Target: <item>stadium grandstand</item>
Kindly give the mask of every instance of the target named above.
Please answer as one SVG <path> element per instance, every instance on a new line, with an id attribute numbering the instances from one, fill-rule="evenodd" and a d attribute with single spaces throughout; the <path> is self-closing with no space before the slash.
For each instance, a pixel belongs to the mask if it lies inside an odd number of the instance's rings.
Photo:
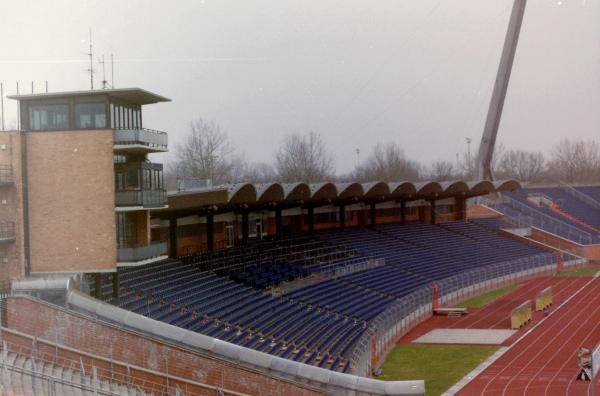
<path id="1" fill-rule="evenodd" d="M 142 106 L 169 100 L 139 88 L 18 95 L 24 131 L 0 133 L 0 163 L 0 193 L 11 205 L 0 228 L 0 251 L 5 268 L 0 289 L 2 350 L 0 372 L 4 387 L 18 394 L 233 394 L 322 394 L 423 395 L 424 381 L 382 381 L 372 377 L 397 340 L 439 308 L 494 288 L 595 259 L 600 190 L 596 187 L 521 188 L 519 181 L 389 182 L 232 184 L 165 191 L 161 164 L 150 162 L 147 155 L 168 150 L 167 134 L 142 127 Z"/>

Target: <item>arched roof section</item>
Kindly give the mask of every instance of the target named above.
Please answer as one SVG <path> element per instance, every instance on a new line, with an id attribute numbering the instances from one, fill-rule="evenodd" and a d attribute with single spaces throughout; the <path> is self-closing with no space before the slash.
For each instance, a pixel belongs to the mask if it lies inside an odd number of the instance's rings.
<path id="1" fill-rule="evenodd" d="M 455 181 L 453 182 L 444 182 L 440 183 L 445 195 L 465 194 L 469 192 L 469 189 L 468 184 L 462 181 Z"/>
<path id="2" fill-rule="evenodd" d="M 364 190 L 364 197 L 372 197 L 379 196 L 390 195 L 390 189 L 388 184 L 384 182 L 370 182 L 366 183 L 363 183 L 362 186 Z"/>
<path id="3" fill-rule="evenodd" d="M 282 185 L 284 193 L 284 199 L 291 202 L 310 199 L 311 193 L 309 185 L 305 183 L 284 183 Z"/>
<path id="4" fill-rule="evenodd" d="M 338 195 L 336 187 L 332 182 L 326 182 L 328 183 L 323 183 L 309 184 L 311 195 L 311 200 L 327 200 L 327 199 L 331 200 L 336 199 Z"/>
<path id="5" fill-rule="evenodd" d="M 436 196 L 442 193 L 443 189 L 438 182 L 421 182 L 419 183 L 415 183 L 415 187 L 417 191 L 417 195 L 426 197 L 427 196 Z"/>
<path id="6" fill-rule="evenodd" d="M 473 181 L 466 183 L 469 187 L 469 195 L 485 195 L 494 192 L 496 189 L 493 183 L 489 181 L 484 180 L 482 181 Z"/>
<path id="7" fill-rule="evenodd" d="M 493 183 L 494 187 L 495 187 L 496 191 L 500 192 L 507 191 L 514 191 L 514 190 L 522 188 L 521 183 L 516 180 L 504 180 L 502 181 L 497 181 Z"/>
<path id="8" fill-rule="evenodd" d="M 244 203 L 242 204 L 256 203 L 257 193 L 256 189 L 253 184 L 249 183 L 237 183 L 235 184 L 231 184 L 226 186 L 228 191 L 229 203 L 231 204 Z"/>
<path id="9" fill-rule="evenodd" d="M 363 186 L 359 183 L 355 182 L 353 183 L 342 183 L 336 184 L 336 188 L 338 192 L 338 198 L 343 199 L 347 199 L 356 197 L 361 198 L 364 194 Z"/>
<path id="10" fill-rule="evenodd" d="M 411 182 L 393 182 L 388 184 L 391 194 L 395 197 L 410 197 L 415 195 L 417 191 L 415 185 Z"/>
<path id="11" fill-rule="evenodd" d="M 255 184 L 255 187 L 257 195 L 257 202 L 278 202 L 284 200 L 284 196 L 285 198 L 283 187 L 278 183 L 272 183 L 270 184 L 267 183 L 263 184 Z"/>

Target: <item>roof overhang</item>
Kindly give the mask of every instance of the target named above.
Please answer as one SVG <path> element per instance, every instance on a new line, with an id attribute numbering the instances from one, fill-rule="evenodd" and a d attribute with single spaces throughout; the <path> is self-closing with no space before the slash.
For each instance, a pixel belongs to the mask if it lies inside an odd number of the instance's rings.
<path id="1" fill-rule="evenodd" d="M 121 89 L 105 89 L 78 91 L 55 92 L 32 94 L 13 95 L 7 96 L 7 98 L 21 101 L 65 98 L 70 97 L 107 96 L 107 97 L 125 101 L 139 105 L 144 105 L 162 102 L 170 102 L 171 100 L 162 96 L 140 88 L 123 88 Z"/>

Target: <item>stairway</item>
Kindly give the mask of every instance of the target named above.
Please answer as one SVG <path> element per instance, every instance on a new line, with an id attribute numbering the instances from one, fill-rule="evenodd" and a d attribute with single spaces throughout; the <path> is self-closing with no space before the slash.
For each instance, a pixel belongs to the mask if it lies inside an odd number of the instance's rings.
<path id="1" fill-rule="evenodd" d="M 143 396 L 150 395 L 136 388 L 118 384 L 103 380 L 94 380 L 90 375 L 84 375 L 78 370 L 74 370 L 36 360 L 35 367 L 31 358 L 13 353 L 2 351 L 0 355 L 0 395 L 31 396 L 50 396 L 57 395 L 80 396 Z"/>

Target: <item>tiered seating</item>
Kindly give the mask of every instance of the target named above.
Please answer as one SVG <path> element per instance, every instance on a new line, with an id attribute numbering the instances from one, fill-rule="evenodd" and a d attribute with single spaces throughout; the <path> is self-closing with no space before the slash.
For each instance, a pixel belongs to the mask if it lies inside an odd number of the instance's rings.
<path id="1" fill-rule="evenodd" d="M 585 226 L 562 215 L 558 212 L 548 207 L 541 206 L 537 205 L 529 200 L 527 190 L 521 191 L 506 193 L 507 196 L 520 204 L 532 209 L 542 215 L 534 222 L 536 226 L 555 234 L 570 240 L 574 237 L 574 230 L 579 235 L 582 233 L 592 238 L 591 243 L 600 239 L 600 235 L 596 234 L 590 228 Z M 496 209 L 510 217 L 516 218 L 520 216 L 525 217 L 530 217 L 530 213 L 524 213 L 521 206 L 503 203 L 494 206 Z M 554 220 L 555 222 L 543 220 L 541 216 Z"/>
<path id="2" fill-rule="evenodd" d="M 228 276 L 237 281 L 254 287 L 263 288 L 277 285 L 283 281 L 288 281 L 337 266 L 343 266 L 349 263 L 348 259 L 356 258 L 356 253 L 350 249 L 307 237 L 296 237 L 278 241 L 271 239 L 252 242 L 249 246 L 231 248 L 224 251 L 185 256 L 179 258 L 185 263 L 192 264 L 205 270 L 214 271 L 223 276 Z"/>
<path id="3" fill-rule="evenodd" d="M 530 257 L 545 257 L 550 259 L 551 254 L 504 237 L 484 224 L 472 222 L 455 222 L 436 226 L 417 223 L 380 225 L 376 231 L 367 229 L 349 229 L 345 231 L 321 231 L 313 238 L 301 239 L 309 247 L 302 249 L 298 239 L 292 244 L 274 246 L 272 242 L 262 242 L 260 246 L 269 253 L 265 254 L 254 245 L 251 260 L 229 253 L 201 257 L 199 265 L 172 260 L 120 270 L 121 290 L 121 307 L 158 320 L 240 345 L 286 358 L 335 370 L 346 371 L 353 348 L 372 320 L 398 299 L 429 286 L 433 282 L 488 265 Z M 326 246 L 361 258 L 385 258 L 385 264 L 306 286 L 279 297 L 259 290 L 267 285 L 305 275 L 301 272 L 309 270 L 302 264 L 325 251 Z M 241 265 L 224 268 L 223 263 L 231 264 L 236 259 Z M 452 292 L 454 286 L 445 286 L 444 293 Z M 350 257 L 337 260 L 344 264 Z"/>
<path id="4" fill-rule="evenodd" d="M 565 187 L 557 187 L 553 188 L 539 188 L 530 191 L 539 191 L 550 197 L 560 208 L 569 214 L 582 221 L 595 227 L 600 227 L 600 211 L 597 210 L 568 192 Z"/>
<path id="5" fill-rule="evenodd" d="M 122 284 L 121 307 L 164 322 L 269 353 L 315 364 L 332 369 L 345 370 L 351 343 L 356 341 L 364 329 L 365 323 L 361 318 L 330 309 L 323 309 L 302 304 L 287 298 L 275 298 L 269 294 L 178 261 L 170 260 L 148 266 L 122 270 L 120 276 Z"/>
<path id="6" fill-rule="evenodd" d="M 275 260 L 271 263 L 261 263 L 261 265 L 254 264 L 246 267 L 241 271 L 231 271 L 230 276 L 232 279 L 250 286 L 262 289 L 279 284 L 284 281 L 291 281 L 297 278 L 309 275 L 309 270 L 297 263 L 290 263 L 280 260 Z"/>
<path id="7" fill-rule="evenodd" d="M 349 243 L 362 253 L 386 258 L 386 266 L 341 277 L 340 281 L 347 282 L 395 297 L 401 297 L 421 286 L 462 272 L 496 263 L 505 262 L 531 256 L 545 256 L 551 260 L 551 254 L 503 237 L 492 231 L 487 232 L 475 223 L 448 223 L 442 226 L 436 226 L 414 223 L 404 225 L 392 224 L 379 226 L 378 231 L 366 230 L 350 230 L 344 233 L 324 232 L 321 236 L 339 243 Z"/>

